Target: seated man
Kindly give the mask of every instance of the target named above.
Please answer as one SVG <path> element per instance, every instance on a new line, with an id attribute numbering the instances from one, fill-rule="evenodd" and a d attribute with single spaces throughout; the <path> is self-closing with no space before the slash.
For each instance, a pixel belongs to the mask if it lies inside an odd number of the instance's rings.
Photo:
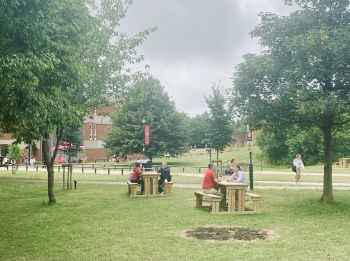
<path id="1" fill-rule="evenodd" d="M 158 182 L 158 190 L 160 194 L 164 194 L 163 187 L 163 183 L 166 182 L 170 182 L 172 178 L 170 172 L 170 168 L 168 167 L 166 162 L 163 162 L 161 168 L 157 171 L 162 174 L 160 174 L 160 178 Z"/>
<path id="2" fill-rule="evenodd" d="M 215 188 L 218 182 L 218 179 L 216 173 L 215 174 L 215 169 L 212 163 L 210 163 L 209 165 L 208 163 L 208 168 L 204 174 L 203 182 L 202 185 L 202 189 L 203 193 L 212 194 L 220 196 L 223 196 L 223 194 Z"/>

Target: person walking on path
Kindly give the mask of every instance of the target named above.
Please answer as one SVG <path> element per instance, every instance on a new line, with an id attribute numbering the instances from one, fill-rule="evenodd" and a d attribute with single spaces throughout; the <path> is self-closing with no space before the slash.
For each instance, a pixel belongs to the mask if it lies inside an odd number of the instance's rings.
<path id="1" fill-rule="evenodd" d="M 301 158 L 301 154 L 296 154 L 296 156 L 293 161 L 293 164 L 296 168 L 295 180 L 296 184 L 300 182 L 301 176 L 301 170 L 304 169 L 304 165 L 302 160 Z"/>
<path id="2" fill-rule="evenodd" d="M 220 196 L 224 196 L 223 195 L 220 191 L 219 192 L 216 188 L 218 181 L 217 175 L 216 175 L 214 166 L 212 163 L 208 163 L 208 168 L 204 174 L 203 182 L 202 185 L 202 189 L 203 193 L 212 194 Z"/>

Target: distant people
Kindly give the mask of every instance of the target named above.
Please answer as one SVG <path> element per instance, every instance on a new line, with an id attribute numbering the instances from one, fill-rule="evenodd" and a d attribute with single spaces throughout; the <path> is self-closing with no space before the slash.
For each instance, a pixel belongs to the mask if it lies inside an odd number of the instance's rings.
<path id="1" fill-rule="evenodd" d="M 236 164 L 236 162 L 234 158 L 232 158 L 230 162 L 229 169 L 230 167 L 229 173 L 232 174 L 234 173 L 234 167 Z"/>
<path id="2" fill-rule="evenodd" d="M 301 176 L 301 170 L 304 169 L 304 165 L 302 160 L 301 158 L 301 154 L 296 154 L 296 156 L 293 161 L 293 164 L 296 168 L 295 182 L 298 183 L 300 182 Z"/>
<path id="3" fill-rule="evenodd" d="M 143 194 L 144 190 L 144 183 L 142 170 L 140 166 L 142 165 L 136 161 L 135 167 L 131 176 L 130 181 L 134 183 L 139 183 L 137 184 L 141 185 L 141 191 Z"/>
<path id="4" fill-rule="evenodd" d="M 234 158 L 232 158 L 230 162 L 230 166 L 232 166 L 236 165 L 236 162 Z"/>
<path id="5" fill-rule="evenodd" d="M 219 191 L 216 189 L 218 181 L 218 180 L 217 176 L 215 172 L 215 168 L 211 162 L 209 165 L 208 163 L 208 168 L 204 174 L 203 182 L 202 185 L 202 189 L 203 193 L 212 194 L 222 196 L 224 195 Z"/>
<path id="6" fill-rule="evenodd" d="M 245 177 L 242 171 L 241 172 L 241 168 L 239 164 L 238 166 L 237 164 L 233 166 L 233 174 L 231 176 L 229 181 L 233 182 L 244 183 L 245 183 Z"/>
<path id="7" fill-rule="evenodd" d="M 7 157 L 5 156 L 3 159 L 3 160 L 2 164 L 7 165 L 10 163 L 7 161 L 9 161 Z"/>
<path id="8" fill-rule="evenodd" d="M 31 166 L 35 166 L 36 162 L 35 158 L 34 157 L 30 159 L 30 164 Z"/>
<path id="9" fill-rule="evenodd" d="M 160 194 L 164 194 L 163 187 L 164 182 L 170 182 L 172 178 L 170 172 L 170 168 L 168 167 L 166 162 L 163 162 L 161 168 L 157 171 L 160 173 L 160 177 L 158 181 L 158 190 Z"/>

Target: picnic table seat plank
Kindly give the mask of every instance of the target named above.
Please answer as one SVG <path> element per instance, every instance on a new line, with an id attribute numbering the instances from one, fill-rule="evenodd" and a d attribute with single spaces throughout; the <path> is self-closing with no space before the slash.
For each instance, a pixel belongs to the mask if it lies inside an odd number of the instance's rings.
<path id="1" fill-rule="evenodd" d="M 253 212 L 257 213 L 261 213 L 261 200 L 262 196 L 252 193 L 246 193 L 246 196 L 250 198 L 251 198 L 251 199 L 253 203 Z"/>
<path id="2" fill-rule="evenodd" d="M 139 195 L 137 194 L 138 188 L 138 183 L 134 183 L 129 181 L 127 181 L 128 187 L 128 192 L 131 198 L 132 197 Z"/>
<path id="3" fill-rule="evenodd" d="M 194 193 L 196 197 L 196 207 L 200 208 L 201 206 L 202 208 L 203 197 L 205 197 L 210 200 L 209 201 L 211 204 L 211 213 L 214 214 L 219 213 L 220 209 L 220 203 L 222 199 L 222 197 L 217 195 L 209 194 L 197 191 Z"/>

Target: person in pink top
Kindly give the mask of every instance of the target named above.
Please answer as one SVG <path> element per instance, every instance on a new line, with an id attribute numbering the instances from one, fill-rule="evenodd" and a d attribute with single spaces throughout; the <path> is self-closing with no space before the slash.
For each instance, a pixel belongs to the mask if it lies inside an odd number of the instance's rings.
<path id="1" fill-rule="evenodd" d="M 245 177 L 242 171 L 241 172 L 241 167 L 237 164 L 233 166 L 233 174 L 231 176 L 229 181 L 233 182 L 244 183 L 245 183 Z"/>

